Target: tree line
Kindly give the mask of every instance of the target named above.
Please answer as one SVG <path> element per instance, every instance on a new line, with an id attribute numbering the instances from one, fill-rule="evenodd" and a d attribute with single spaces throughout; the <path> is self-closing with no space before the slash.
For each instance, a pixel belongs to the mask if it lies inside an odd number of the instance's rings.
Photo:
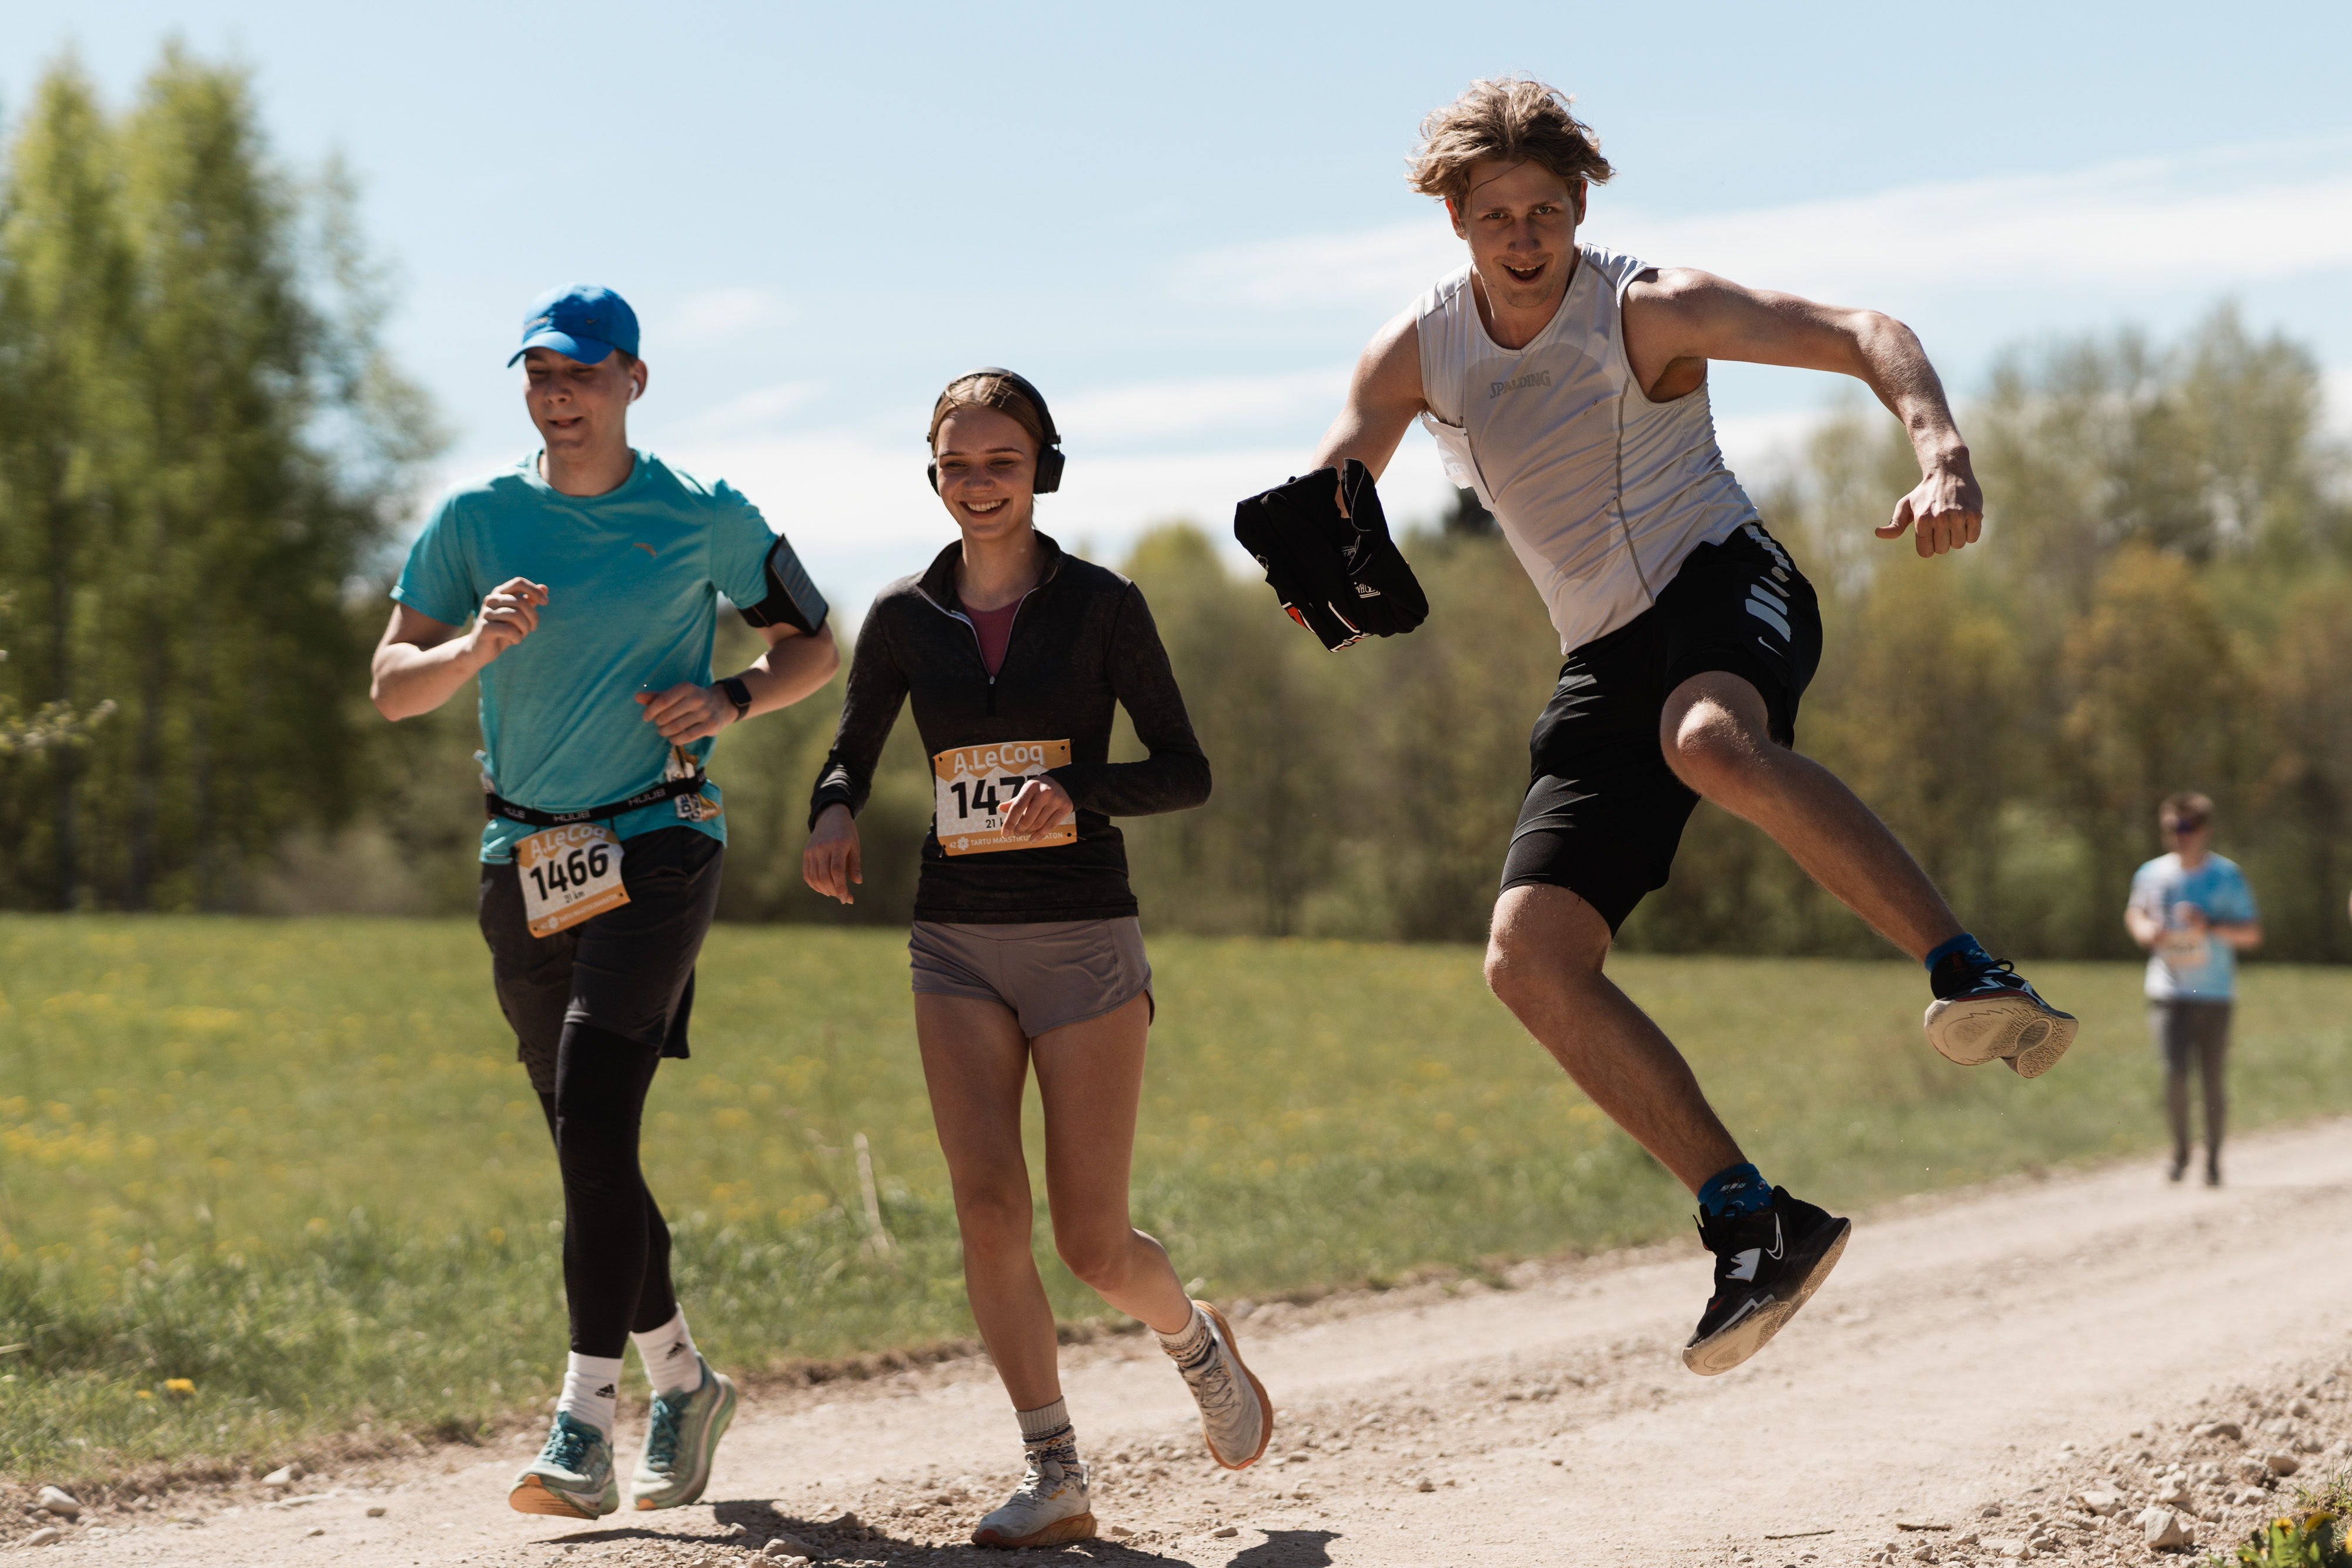
<path id="1" fill-rule="evenodd" d="M 408 481 L 437 439 L 423 396 L 390 365 L 376 340 L 382 290 L 354 228 L 352 182 L 339 167 L 299 177 L 271 159 L 247 78 L 168 47 L 126 112 L 110 113 L 70 59 L 47 72 L 13 130 L 0 177 L 0 900 L 17 907 L 236 910 L 250 904 L 254 878 L 303 825 L 341 825 L 370 794 L 367 737 L 350 695 L 365 645 L 345 596 L 408 507 Z"/>
<path id="2" fill-rule="evenodd" d="M 245 77 L 169 48 L 129 110 L 110 115 L 70 61 L 47 74 L 15 127 L 0 177 L 0 906 L 448 914 L 471 909 L 479 814 L 471 700 L 388 727 L 365 704 L 365 651 L 383 622 L 387 564 L 436 429 L 429 408 L 381 350 L 381 283 L 352 226 L 350 180 L 333 168 L 302 178 L 272 160 Z M 1828 648 L 1797 737 L 1881 811 L 1996 950 L 2036 956 L 2127 956 L 2118 910 L 2165 792 L 2197 788 L 2218 800 L 2216 848 L 2247 866 L 2278 958 L 2352 960 L 2352 495 L 2311 351 L 2221 308 L 2174 343 L 2126 331 L 2015 349 L 1962 416 L 1990 503 L 1982 547 L 1929 562 L 1870 533 L 1916 476 L 1902 431 L 1878 409 L 1851 403 L 1749 489 L 1822 594 Z M 1147 919 L 1159 929 L 1450 941 L 1479 938 L 1527 773 L 1526 737 L 1560 662 L 1538 597 L 1486 517 L 1468 498 L 1405 540 L 1433 608 L 1420 631 L 1330 655 L 1278 613 L 1262 583 L 1230 571 L 1202 527 L 1171 522 L 1115 562 L 1147 591 L 1216 776 L 1207 808 L 1123 823 Z M 903 924 L 930 794 L 918 738 L 902 717 L 864 822 L 868 882 L 853 910 L 824 904 L 798 879 L 807 797 L 838 709 L 839 688 L 722 735 L 713 762 L 730 826 L 727 918 Z M 1672 880 L 1627 925 L 1625 944 L 1653 950 L 1870 955 L 1885 949 L 1751 827 L 1702 806 Z M 751 634 L 722 616 L 721 664 L 755 653 Z"/>

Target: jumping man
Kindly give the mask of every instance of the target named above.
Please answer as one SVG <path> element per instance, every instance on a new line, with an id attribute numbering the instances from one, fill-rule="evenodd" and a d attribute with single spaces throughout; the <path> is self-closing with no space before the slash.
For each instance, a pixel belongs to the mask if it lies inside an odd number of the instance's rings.
<path id="1" fill-rule="evenodd" d="M 1538 81 L 1484 80 L 1425 121 L 1409 182 L 1443 203 L 1470 259 L 1379 331 L 1358 364 L 1345 408 L 1321 443 L 1318 468 L 1360 459 L 1377 476 L 1417 417 L 1441 444 L 1449 473 L 1491 510 L 1547 602 L 1567 661 L 1531 737 L 1531 779 L 1506 859 L 1486 963 L 1489 985 L 1588 1094 L 1697 1195 L 1702 1239 L 1716 1257 L 1716 1290 L 1683 1355 L 1694 1372 L 1719 1374 L 1756 1353 L 1819 1285 L 1842 1251 L 1850 1224 L 1767 1184 L 1726 1129 L 1673 1044 L 1602 972 L 1612 937 L 1643 894 L 1665 883 L 1684 825 L 1702 796 L 1759 825 L 1824 886 L 1929 971 L 1927 1035 L 1942 1055 L 1968 1066 L 2002 1060 L 2024 1078 L 2044 1073 L 2070 1044 L 2077 1025 L 1973 939 L 1888 829 L 1830 772 L 1792 750 L 1797 705 L 1822 652 L 1815 595 L 1723 462 L 1705 388 L 1708 360 L 1726 359 L 1840 372 L 1864 381 L 1909 431 L 1923 475 L 1878 536 L 1913 535 L 1922 558 L 1958 549 L 1979 538 L 1983 500 L 1938 379 L 1911 331 L 1885 316 L 1742 287 L 1698 270 L 1657 267 L 1577 239 L 1591 189 L 1612 172 L 1565 96 Z"/>
<path id="2" fill-rule="evenodd" d="M 686 1056 L 695 963 L 717 904 L 725 833 L 719 792 L 702 775 L 714 735 L 740 718 L 789 706 L 824 686 L 838 663 L 826 610 L 793 551 L 744 497 L 723 483 L 705 484 L 627 444 L 626 410 L 648 384 L 635 315 L 616 293 L 581 284 L 541 297 L 525 315 L 523 395 L 542 448 L 510 470 L 452 491 L 433 513 L 393 593 L 398 603 L 374 658 L 373 699 L 392 720 L 433 711 L 478 676 L 489 821 L 482 838 L 479 913 L 498 998 L 554 1137 L 565 1199 L 563 1268 L 572 1352 L 551 1436 L 509 1491 L 518 1511 L 592 1518 L 618 1510 L 613 1441 L 622 1356 L 634 1337 L 654 1396 L 632 1488 L 636 1509 L 675 1507 L 698 1499 L 736 1401 L 734 1385 L 702 1361 L 671 1290 L 668 1231 L 641 1174 L 637 1144 L 643 1106 L 660 1059 Z M 714 684 L 710 665 L 718 594 L 730 598 L 770 646 L 750 668 Z"/>

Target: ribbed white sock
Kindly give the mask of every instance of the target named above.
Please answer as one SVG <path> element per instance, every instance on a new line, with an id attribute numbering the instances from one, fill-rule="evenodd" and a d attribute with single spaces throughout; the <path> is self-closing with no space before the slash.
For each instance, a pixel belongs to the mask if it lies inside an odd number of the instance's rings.
<path id="1" fill-rule="evenodd" d="M 1020 1425 L 1025 1452 L 1041 1463 L 1048 1459 L 1057 1460 L 1066 1469 L 1077 1461 L 1074 1429 L 1068 1418 L 1066 1399 L 1058 1399 L 1051 1405 L 1033 1411 L 1016 1411 L 1016 1417 Z"/>
<path id="2" fill-rule="evenodd" d="M 701 1372 L 698 1352 L 681 1308 L 670 1322 L 655 1330 L 631 1335 L 646 1371 L 651 1390 L 660 1394 L 689 1392 L 700 1385 Z"/>
<path id="3" fill-rule="evenodd" d="M 563 1388 L 558 1407 L 560 1413 L 569 1413 L 575 1420 L 596 1427 L 610 1443 L 615 1430 L 617 1390 L 624 1364 L 621 1357 L 594 1357 L 575 1354 L 569 1354 Z"/>
<path id="4" fill-rule="evenodd" d="M 1172 1335 L 1153 1332 L 1161 1347 L 1181 1367 L 1190 1368 L 1207 1354 L 1210 1342 L 1211 1325 L 1205 1314 L 1196 1303 L 1192 1310 L 1192 1317 L 1184 1329 Z"/>

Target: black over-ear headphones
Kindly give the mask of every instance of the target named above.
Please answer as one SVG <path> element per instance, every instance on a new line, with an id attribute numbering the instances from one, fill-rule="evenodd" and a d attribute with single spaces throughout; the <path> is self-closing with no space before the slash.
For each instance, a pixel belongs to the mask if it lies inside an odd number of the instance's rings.
<path id="1" fill-rule="evenodd" d="M 1060 446 L 1060 437 L 1048 406 L 1034 386 L 1019 374 L 999 367 L 983 367 L 955 378 L 956 382 L 977 376 L 994 377 L 1008 382 L 1030 401 L 1042 427 L 1042 440 L 1036 458 L 1034 493 L 1047 494 L 1057 490 L 1066 459 Z M 935 493 L 940 489 L 936 459 L 927 465 L 927 476 Z"/>

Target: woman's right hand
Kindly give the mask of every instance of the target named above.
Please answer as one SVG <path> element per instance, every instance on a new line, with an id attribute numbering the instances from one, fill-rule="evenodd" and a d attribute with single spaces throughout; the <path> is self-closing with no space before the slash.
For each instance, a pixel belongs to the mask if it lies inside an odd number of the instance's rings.
<path id="1" fill-rule="evenodd" d="M 855 903 L 849 885 L 862 883 L 858 831 L 854 818 L 847 806 L 837 803 L 826 807 L 815 821 L 803 852 L 803 878 L 810 887 L 822 895 L 833 897 L 845 905 Z"/>

